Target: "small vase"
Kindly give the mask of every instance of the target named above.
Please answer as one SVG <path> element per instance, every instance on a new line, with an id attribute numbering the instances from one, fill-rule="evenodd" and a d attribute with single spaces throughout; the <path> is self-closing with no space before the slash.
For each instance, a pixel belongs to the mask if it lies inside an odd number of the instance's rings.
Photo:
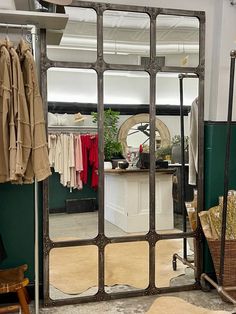
<path id="1" fill-rule="evenodd" d="M 171 162 L 174 163 L 180 163 L 181 165 L 181 145 L 173 145 L 172 147 Z M 189 158 L 188 151 L 185 150 L 184 153 L 184 158 L 185 164 L 188 163 Z"/>
<path id="2" fill-rule="evenodd" d="M 172 152 L 171 156 L 173 157 L 171 157 L 172 163 L 181 163 L 181 146 L 179 145 L 173 145 L 172 148 Z"/>
<path id="3" fill-rule="evenodd" d="M 104 170 L 108 170 L 112 169 L 112 162 L 110 161 L 104 161 Z"/>

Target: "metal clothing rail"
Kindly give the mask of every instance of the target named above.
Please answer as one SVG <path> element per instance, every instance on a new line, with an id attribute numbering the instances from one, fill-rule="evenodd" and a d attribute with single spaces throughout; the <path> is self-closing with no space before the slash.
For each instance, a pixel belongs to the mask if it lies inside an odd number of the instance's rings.
<path id="1" fill-rule="evenodd" d="M 218 284 L 216 284 L 207 274 L 203 273 L 201 276 L 201 280 L 205 280 L 212 284 L 216 288 L 218 292 L 231 302 L 236 305 L 236 299 L 232 298 L 227 292 L 228 291 L 236 290 L 236 287 L 223 287 L 224 276 L 225 260 L 225 244 L 227 213 L 228 194 L 229 188 L 229 177 L 230 155 L 231 138 L 232 134 L 232 120 L 233 104 L 234 88 L 235 66 L 236 50 L 232 50 L 230 53 L 230 75 L 229 88 L 228 109 L 227 122 L 226 145 L 225 157 L 224 172 L 224 188 L 223 199 L 222 222 L 221 230 L 220 251 L 220 262 Z"/>
<path id="2" fill-rule="evenodd" d="M 180 116 L 181 150 L 181 162 L 180 175 L 181 179 L 180 186 L 180 204 L 182 212 L 182 222 L 183 232 L 187 231 L 186 215 L 185 196 L 185 185 L 186 181 L 185 172 L 185 151 L 184 142 L 185 134 L 184 119 L 183 96 L 183 80 L 186 78 L 198 78 L 198 76 L 193 74 L 187 74 L 183 73 L 178 76 L 179 80 L 180 102 Z M 172 262 L 173 266 L 173 270 L 177 270 L 177 259 L 181 261 L 183 264 L 188 266 L 194 270 L 196 269 L 196 268 L 188 258 L 187 255 L 187 239 L 183 237 L 183 257 L 176 253 L 173 256 Z"/>
<path id="3" fill-rule="evenodd" d="M 13 28 L 18 29 L 20 28 L 32 30 L 32 28 L 35 28 L 35 25 L 27 24 L 23 25 L 25 24 L 12 24 L 4 23 L 0 23 L 0 27 L 9 28 Z M 31 33 L 32 35 L 32 32 Z"/>
<path id="4" fill-rule="evenodd" d="M 83 133 L 87 132 L 87 133 L 91 132 L 95 133 L 96 132 L 97 134 L 98 129 L 97 127 L 89 126 L 55 126 L 49 126 L 48 128 L 48 132 L 49 134 L 54 133 L 70 133 L 79 132 Z"/>
<path id="5" fill-rule="evenodd" d="M 34 190 L 34 216 L 35 214 L 34 223 L 34 257 L 35 277 L 35 314 L 39 314 L 39 248 L 38 227 L 38 184 L 35 179 Z M 32 45 L 34 58 L 36 61 L 36 48 L 35 50 L 36 42 L 36 27 L 35 25 L 27 24 L 16 24 L 0 23 L 0 27 L 19 29 L 19 28 L 23 29 L 27 29 L 30 30 L 32 37 Z"/>

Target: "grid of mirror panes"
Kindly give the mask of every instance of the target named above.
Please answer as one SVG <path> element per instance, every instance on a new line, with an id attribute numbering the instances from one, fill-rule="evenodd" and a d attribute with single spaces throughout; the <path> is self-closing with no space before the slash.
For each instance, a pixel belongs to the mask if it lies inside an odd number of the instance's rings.
<path id="1" fill-rule="evenodd" d="M 195 289 L 197 285 L 192 270 L 195 266 L 200 273 L 200 264 L 195 264 L 201 254 L 198 244 L 198 235 L 190 226 L 184 231 L 182 227 L 183 217 L 179 217 L 180 223 L 176 225 L 171 181 L 176 173 L 176 167 L 168 167 L 168 153 L 162 160 L 161 166 L 157 162 L 157 151 L 167 147 L 174 135 L 173 130 L 167 132 L 157 110 L 163 103 L 164 92 L 170 96 L 174 89 L 177 96 L 170 100 L 168 104 L 179 106 L 177 81 L 179 73 L 196 75 L 194 90 L 199 98 L 199 147 L 203 147 L 204 46 L 205 27 L 204 12 L 198 12 L 78 1 L 65 8 L 70 17 L 65 36 L 63 35 L 60 47 L 47 47 L 49 60 L 43 53 L 45 68 L 41 70 L 44 87 L 48 77 L 48 81 L 60 82 L 63 78 L 65 89 L 70 88 L 70 102 L 78 103 L 82 102 L 95 108 L 98 139 L 98 169 L 97 210 L 93 213 L 71 214 L 66 223 L 62 215 L 50 214 L 50 208 L 53 203 L 53 184 L 44 182 L 44 297 L 46 305 L 65 304 L 104 300 L 114 298 L 155 294 L 169 291 L 168 284 L 159 280 L 165 272 L 167 263 L 172 269 L 171 258 L 175 254 L 184 259 L 183 251 L 187 241 L 187 248 L 191 255 L 191 260 L 186 261 L 194 266 L 188 271 L 186 266 L 181 265 L 181 271 L 175 273 L 175 269 L 170 270 L 171 291 L 180 291 L 187 284 L 189 289 Z M 105 109 L 106 104 L 135 106 L 146 104 L 145 108 L 126 123 L 124 116 L 119 123 L 120 130 L 117 135 L 120 140 L 124 155 L 129 164 L 129 169 L 107 169 L 104 163 Z M 137 169 L 137 161 L 141 146 L 144 150 L 147 167 Z M 60 101 L 60 88 L 55 94 L 48 89 L 49 100 L 44 93 L 44 104 L 48 101 Z M 203 208 L 202 185 L 198 190 L 198 211 Z M 58 262 L 57 254 L 66 259 L 64 264 L 70 263 L 71 273 Z M 41 31 L 41 51 L 46 52 L 46 41 L 45 32 Z M 80 87 L 75 78 L 81 75 L 88 80 Z M 179 274 L 191 277 L 191 284 L 187 278 L 179 282 L 174 280 Z M 83 92 L 86 96 L 86 89 L 90 90 L 90 101 L 82 100 Z M 59 225 L 67 232 L 67 237 L 60 237 Z M 68 76 L 67 83 L 65 76 L 66 72 L 73 69 L 73 78 Z M 98 90 L 91 89 L 90 82 L 96 82 Z M 131 263 L 135 268 L 126 274 L 127 265 L 132 268 Z M 66 58 L 62 57 L 61 50 L 68 52 Z M 168 252 L 167 247 L 166 243 L 173 243 Z M 199 172 L 199 183 L 204 175 Z M 91 274 L 82 279 L 80 274 Z M 52 73 L 60 69 L 54 78 Z M 203 157 L 199 161 L 202 170 Z M 64 272 L 67 276 L 63 283 Z M 140 100 L 139 94 L 145 97 Z M 85 117 L 91 122 L 91 117 Z M 190 100 L 192 95 L 187 94 Z M 165 203 L 164 197 L 169 200 Z M 168 77 L 172 79 L 165 82 Z M 92 75 L 92 81 L 88 78 Z M 78 94 L 78 90 L 84 91 Z"/>

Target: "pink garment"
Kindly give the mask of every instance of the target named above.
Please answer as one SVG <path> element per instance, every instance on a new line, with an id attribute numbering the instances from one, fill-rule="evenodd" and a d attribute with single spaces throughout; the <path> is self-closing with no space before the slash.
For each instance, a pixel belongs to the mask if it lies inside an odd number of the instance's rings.
<path id="1" fill-rule="evenodd" d="M 81 173 L 83 170 L 83 160 L 82 151 L 81 136 L 79 135 L 75 135 L 74 138 L 75 163 L 76 181 L 76 186 L 78 189 L 82 189 L 83 187 L 83 183 L 81 179 Z"/>

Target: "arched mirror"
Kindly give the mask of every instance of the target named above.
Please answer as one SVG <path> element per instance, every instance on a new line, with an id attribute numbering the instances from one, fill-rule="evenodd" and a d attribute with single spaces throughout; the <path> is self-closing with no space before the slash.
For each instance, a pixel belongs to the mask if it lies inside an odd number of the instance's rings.
<path id="1" fill-rule="evenodd" d="M 122 125 L 119 130 L 118 139 L 121 142 L 123 150 L 123 154 L 126 155 L 128 148 L 137 148 L 141 145 L 144 147 L 149 145 L 150 131 L 149 118 L 149 114 L 140 114 L 129 117 Z M 156 149 L 170 145 L 171 139 L 170 133 L 168 127 L 158 118 L 156 118 L 156 136 L 155 141 Z"/>

